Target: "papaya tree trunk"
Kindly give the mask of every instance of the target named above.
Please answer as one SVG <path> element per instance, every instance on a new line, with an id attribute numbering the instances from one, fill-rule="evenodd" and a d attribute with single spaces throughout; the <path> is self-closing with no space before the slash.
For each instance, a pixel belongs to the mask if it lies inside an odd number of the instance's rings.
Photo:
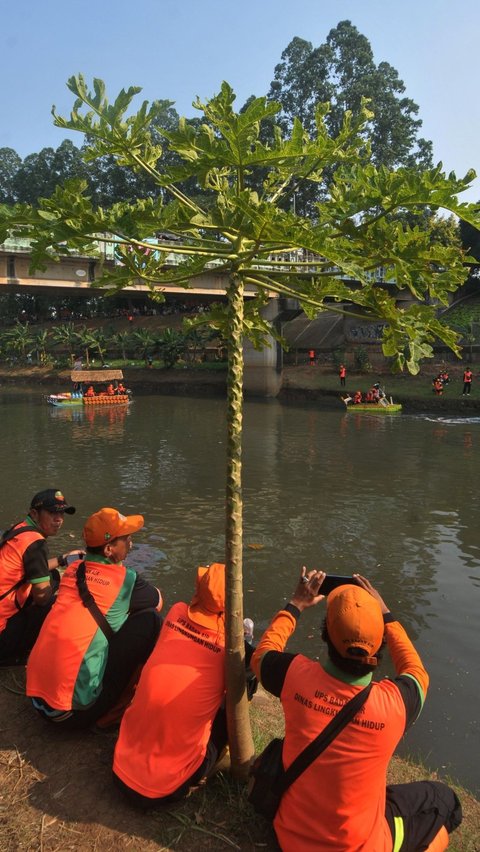
<path id="1" fill-rule="evenodd" d="M 243 617 L 242 539 L 242 418 L 243 396 L 243 282 L 238 274 L 231 274 L 228 288 L 228 328 L 227 421 L 227 474 L 226 497 L 226 663 L 227 717 L 232 773 L 237 779 L 245 780 L 254 754 L 245 684 Z"/>

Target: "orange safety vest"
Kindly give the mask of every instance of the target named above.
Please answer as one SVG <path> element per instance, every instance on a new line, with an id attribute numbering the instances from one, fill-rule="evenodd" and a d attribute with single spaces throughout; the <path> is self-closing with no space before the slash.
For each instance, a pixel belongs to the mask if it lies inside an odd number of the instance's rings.
<path id="1" fill-rule="evenodd" d="M 38 540 L 44 540 L 44 536 L 34 527 L 25 530 L 26 521 L 15 525 L 14 530 L 23 530 L 19 534 L 8 539 L 0 548 L 0 631 L 4 630 L 9 619 L 23 608 L 31 590 L 31 584 L 24 579 L 23 555 L 30 544 Z M 50 580 L 49 575 L 45 580 Z"/>
<path id="2" fill-rule="evenodd" d="M 345 366 L 341 366 L 339 372 L 340 378 L 345 378 L 346 376 L 346 370 Z"/>
<path id="3" fill-rule="evenodd" d="M 56 601 L 44 622 L 37 640 L 28 660 L 26 694 L 31 697 L 42 698 L 51 708 L 59 710 L 85 709 L 96 701 L 100 693 L 108 654 L 108 641 L 88 609 L 83 605 L 76 583 L 76 572 L 81 561 L 76 561 L 68 566 L 61 580 Z M 86 580 L 88 588 L 113 630 L 117 632 L 128 617 L 131 595 L 136 579 L 136 572 L 120 564 L 113 564 L 101 557 L 89 553 L 86 563 Z"/>
<path id="4" fill-rule="evenodd" d="M 224 662 L 224 635 L 200 626 L 189 620 L 187 604 L 181 602 L 174 605 L 166 616 L 158 642 L 143 669 L 133 701 L 123 717 L 114 756 L 113 771 L 127 786 L 146 797 L 159 798 L 174 792 L 195 772 L 204 760 L 213 720 L 221 704 L 225 691 Z"/>
<path id="5" fill-rule="evenodd" d="M 473 376 L 473 375 L 472 371 L 468 370 L 467 369 L 464 373 L 463 377 L 463 381 L 467 383 L 471 383 Z"/>
<path id="6" fill-rule="evenodd" d="M 283 796 L 273 825 L 281 848 L 304 852 L 352 852 L 361 848 L 365 852 L 392 852 L 392 838 L 385 816 L 386 772 L 389 761 L 405 730 L 406 710 L 400 691 L 393 682 L 386 679 L 375 683 L 363 708 L 313 764 L 308 767 Z M 281 695 L 286 733 L 283 750 L 283 761 L 286 769 L 307 744 L 312 741 L 338 711 L 339 707 L 355 695 L 365 684 L 345 684 L 326 671 L 318 663 L 298 654 L 288 669 Z"/>

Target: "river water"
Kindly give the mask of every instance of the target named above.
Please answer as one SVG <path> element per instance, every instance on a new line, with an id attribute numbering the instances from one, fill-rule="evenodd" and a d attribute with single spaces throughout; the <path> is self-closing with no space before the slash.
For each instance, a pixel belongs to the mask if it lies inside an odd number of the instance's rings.
<path id="1" fill-rule="evenodd" d="M 254 618 L 256 640 L 276 610 L 290 596 L 302 565 L 344 574 L 360 571 L 374 583 L 415 641 L 431 677 L 430 691 L 421 717 L 399 748 L 400 753 L 422 759 L 429 766 L 453 777 L 478 794 L 480 648 L 478 617 L 480 605 L 480 418 L 409 416 L 386 417 L 320 410 L 312 406 L 287 406 L 274 402 L 246 402 L 244 410 L 244 563 L 245 615 Z M 129 561 L 161 586 L 167 607 L 177 599 L 191 598 L 196 565 L 224 560 L 225 404 L 223 400 L 140 395 L 129 408 L 70 411 L 48 408 L 39 389 L 0 389 L 2 490 L 0 494 L 0 527 L 22 518 L 33 493 L 46 487 L 60 487 L 78 511 L 67 519 L 57 541 L 50 539 L 52 553 L 80 544 L 84 517 L 102 506 L 112 505 L 127 513 L 143 513 L 146 522 Z M 323 605 L 304 614 L 288 649 L 320 656 Z"/>

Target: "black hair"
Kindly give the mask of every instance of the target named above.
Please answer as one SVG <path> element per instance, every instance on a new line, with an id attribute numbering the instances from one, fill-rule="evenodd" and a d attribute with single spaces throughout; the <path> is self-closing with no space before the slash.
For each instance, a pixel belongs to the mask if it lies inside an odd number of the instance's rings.
<path id="1" fill-rule="evenodd" d="M 377 660 L 377 665 L 363 663 L 356 659 L 352 658 L 346 658 L 341 655 L 333 644 L 329 636 L 325 618 L 322 625 L 322 631 L 321 635 L 322 639 L 327 645 L 328 655 L 333 664 L 342 671 L 350 675 L 360 677 L 376 671 L 383 658 L 383 651 L 386 644 L 384 640 L 377 652 L 373 655 Z"/>
<path id="2" fill-rule="evenodd" d="M 91 546 L 87 545 L 87 553 L 89 553 L 97 555 L 103 555 L 104 553 L 105 544 L 101 544 L 103 545 L 95 546 Z M 111 542 L 106 542 L 109 543 Z"/>
<path id="3" fill-rule="evenodd" d="M 117 536 L 110 539 L 104 543 L 100 545 L 96 546 L 91 546 L 87 545 L 87 552 L 98 555 L 104 555 L 104 549 L 107 544 L 111 544 L 115 542 L 119 538 L 121 538 L 125 536 Z"/>

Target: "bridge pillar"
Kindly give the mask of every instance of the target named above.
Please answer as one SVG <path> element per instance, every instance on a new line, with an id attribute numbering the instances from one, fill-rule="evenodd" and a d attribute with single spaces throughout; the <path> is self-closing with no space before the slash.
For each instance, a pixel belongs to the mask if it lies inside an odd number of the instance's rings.
<path id="1" fill-rule="evenodd" d="M 282 349 L 273 337 L 268 336 L 268 345 L 258 352 L 248 340 L 244 342 L 244 390 L 247 396 L 276 397 L 280 391 L 282 380 Z M 279 299 L 272 299 L 262 311 L 262 316 L 273 324 L 279 314 Z"/>

